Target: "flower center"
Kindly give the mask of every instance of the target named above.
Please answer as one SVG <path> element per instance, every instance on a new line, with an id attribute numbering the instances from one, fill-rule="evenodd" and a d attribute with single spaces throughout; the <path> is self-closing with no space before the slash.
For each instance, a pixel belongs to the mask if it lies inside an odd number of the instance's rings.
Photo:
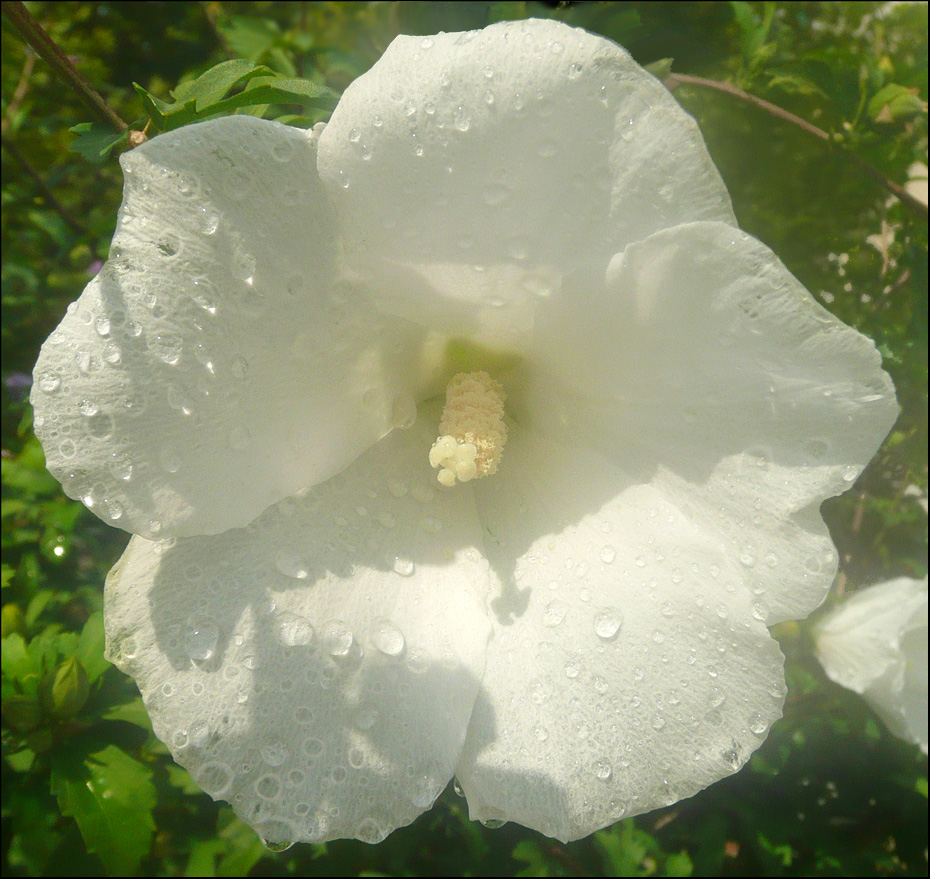
<path id="1" fill-rule="evenodd" d="M 440 435 L 429 451 L 429 462 L 434 469 L 440 469 L 436 479 L 443 485 L 448 486 L 493 474 L 497 469 L 507 437 L 507 431 L 503 419 L 505 394 L 502 386 L 485 372 L 458 373 L 449 382 L 446 392 L 446 401 L 439 424 Z"/>

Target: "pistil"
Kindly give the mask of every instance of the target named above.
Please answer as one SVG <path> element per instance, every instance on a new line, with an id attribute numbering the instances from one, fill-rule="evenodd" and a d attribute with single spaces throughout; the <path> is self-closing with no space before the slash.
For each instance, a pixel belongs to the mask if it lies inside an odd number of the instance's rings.
<path id="1" fill-rule="evenodd" d="M 439 426 L 440 434 L 429 453 L 429 462 L 434 469 L 438 469 L 437 479 L 441 484 L 448 486 L 493 474 L 497 469 L 507 437 L 504 413 L 505 393 L 502 386 L 485 372 L 455 374 L 447 386 L 445 404 Z"/>

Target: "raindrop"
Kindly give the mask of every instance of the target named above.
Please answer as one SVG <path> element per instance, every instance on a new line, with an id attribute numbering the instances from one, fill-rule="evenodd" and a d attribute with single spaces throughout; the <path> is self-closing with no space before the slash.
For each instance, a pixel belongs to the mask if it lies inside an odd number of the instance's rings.
<path id="1" fill-rule="evenodd" d="M 610 779 L 612 775 L 612 766 L 610 762 L 604 759 L 597 761 L 595 768 L 595 773 L 598 778 L 605 781 Z"/>
<path id="2" fill-rule="evenodd" d="M 542 624 L 547 627 L 555 627 L 562 623 L 568 612 L 568 606 L 565 602 L 558 599 L 554 599 L 548 603 L 543 613 L 542 620 Z"/>
<path id="3" fill-rule="evenodd" d="M 606 545 L 601 549 L 600 556 L 601 560 L 605 563 L 608 564 L 612 563 L 616 557 L 616 551 L 612 546 Z"/>
<path id="4" fill-rule="evenodd" d="M 329 655 L 336 657 L 340 657 L 348 655 L 354 645 L 354 635 L 341 620 L 333 620 L 326 624 L 323 636 L 325 648 Z"/>
<path id="5" fill-rule="evenodd" d="M 416 420 L 417 412 L 416 405 L 412 397 L 404 396 L 398 396 L 394 398 L 391 409 L 391 423 L 394 428 L 405 430 L 413 426 Z"/>
<path id="6" fill-rule="evenodd" d="M 623 619 L 622 615 L 618 609 L 613 607 L 607 607 L 596 614 L 594 618 L 594 625 L 595 633 L 602 639 L 609 640 L 615 637 L 619 631 L 621 627 Z"/>
<path id="7" fill-rule="evenodd" d="M 382 653 L 391 657 L 399 656 L 403 651 L 405 644 L 404 635 L 395 624 L 388 620 L 381 620 L 375 623 L 372 633 L 372 641 L 377 649 Z"/>
<path id="8" fill-rule="evenodd" d="M 415 564 L 412 560 L 399 556 L 394 558 L 393 569 L 399 576 L 406 577 L 412 576 L 415 571 Z"/>
<path id="9" fill-rule="evenodd" d="M 264 743 L 260 749 L 262 759 L 268 764 L 276 767 L 285 763 L 290 755 L 288 749 L 283 743 L 276 741 Z"/>
<path id="10" fill-rule="evenodd" d="M 297 553 L 290 551 L 285 551 L 280 554 L 275 561 L 275 567 L 282 575 L 292 578 L 302 580 L 308 578 L 310 574 L 309 567 L 301 557 Z"/>
<path id="11" fill-rule="evenodd" d="M 309 645 L 313 641 L 314 629 L 307 619 L 301 616 L 285 612 L 278 615 L 276 619 L 276 630 L 279 641 L 284 645 L 290 647 Z"/>
<path id="12" fill-rule="evenodd" d="M 204 661 L 209 659 L 213 656 L 219 635 L 217 627 L 208 623 L 194 625 L 185 635 L 183 641 L 185 651 L 191 660 L 198 661 Z"/>
<path id="13" fill-rule="evenodd" d="M 38 379 L 38 386 L 41 391 L 47 394 L 53 394 L 61 387 L 61 378 L 57 373 L 51 372 L 43 372 Z"/>

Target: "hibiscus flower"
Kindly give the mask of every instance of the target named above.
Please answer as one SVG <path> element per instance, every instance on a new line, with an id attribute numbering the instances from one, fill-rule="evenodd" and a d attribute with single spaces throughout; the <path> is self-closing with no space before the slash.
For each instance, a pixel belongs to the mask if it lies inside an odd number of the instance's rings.
<path id="1" fill-rule="evenodd" d="M 818 622 L 815 635 L 817 656 L 829 677 L 837 683 L 861 695 L 895 735 L 919 746 L 924 753 L 928 754 L 928 581 L 899 577 L 858 592 Z"/>
<path id="2" fill-rule="evenodd" d="M 125 193 L 109 260 L 42 348 L 33 395 L 36 431 L 67 493 L 134 536 L 105 587 L 108 654 L 140 687 L 156 733 L 198 782 L 274 843 L 352 837 L 375 842 L 428 808 L 455 774 L 476 820 L 516 821 L 565 841 L 682 798 L 739 769 L 781 714 L 784 660 L 766 625 L 810 613 L 829 589 L 838 559 L 817 507 L 853 482 L 897 416 L 894 392 L 873 344 L 823 310 L 766 247 L 737 228 L 728 196 L 695 124 L 662 85 L 610 41 L 549 20 L 500 23 L 478 32 L 397 38 L 376 65 L 349 87 L 327 124 L 306 132 L 244 115 L 164 133 L 123 157 Z"/>

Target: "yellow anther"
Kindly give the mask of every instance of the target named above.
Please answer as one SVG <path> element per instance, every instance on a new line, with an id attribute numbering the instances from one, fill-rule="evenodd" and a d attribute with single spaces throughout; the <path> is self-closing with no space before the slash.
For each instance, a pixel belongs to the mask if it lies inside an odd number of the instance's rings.
<path id="1" fill-rule="evenodd" d="M 448 486 L 493 474 L 497 469 L 508 434 L 503 419 L 505 394 L 502 386 L 485 372 L 458 373 L 449 383 L 446 392 L 446 402 L 439 425 L 440 435 L 430 450 L 429 461 L 432 467 L 440 469 L 436 479 L 442 484 Z"/>

